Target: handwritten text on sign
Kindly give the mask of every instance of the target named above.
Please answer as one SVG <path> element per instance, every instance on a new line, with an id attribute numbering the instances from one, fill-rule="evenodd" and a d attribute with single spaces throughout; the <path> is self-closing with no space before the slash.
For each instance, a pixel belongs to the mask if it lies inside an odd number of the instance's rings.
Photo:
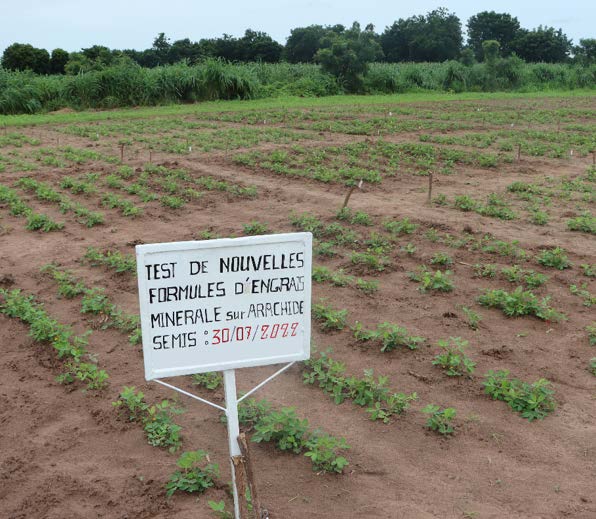
<path id="1" fill-rule="evenodd" d="M 311 260 L 312 238 L 309 232 L 194 242 L 167 243 L 137 246 L 137 266 L 146 379 L 277 363 L 308 358 L 310 337 Z"/>

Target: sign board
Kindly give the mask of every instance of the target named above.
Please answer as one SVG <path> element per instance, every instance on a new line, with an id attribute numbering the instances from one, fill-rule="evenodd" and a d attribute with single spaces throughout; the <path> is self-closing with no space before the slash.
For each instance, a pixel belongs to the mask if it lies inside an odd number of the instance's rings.
<path id="1" fill-rule="evenodd" d="M 140 245 L 136 247 L 138 280 L 145 373 L 146 380 L 182 375 L 304 360 L 310 357 L 310 341 L 312 236 L 309 232 L 237 238 Z"/>

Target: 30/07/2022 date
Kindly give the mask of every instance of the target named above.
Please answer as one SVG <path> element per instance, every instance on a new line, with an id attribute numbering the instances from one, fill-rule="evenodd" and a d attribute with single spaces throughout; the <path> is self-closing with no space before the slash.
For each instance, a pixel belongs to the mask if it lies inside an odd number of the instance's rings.
<path id="1" fill-rule="evenodd" d="M 272 325 L 268 324 L 263 324 L 255 326 L 238 326 L 231 328 L 213 329 L 212 345 L 216 345 L 224 343 L 274 339 L 292 337 L 296 337 L 299 324 L 297 321 L 292 323 L 276 323 Z"/>
<path id="2" fill-rule="evenodd" d="M 204 346 L 215 346 L 234 342 L 257 341 L 280 339 L 297 336 L 299 322 L 293 322 L 291 323 L 260 324 L 255 326 L 235 326 L 231 328 L 227 328 L 213 329 L 211 340 L 208 339 L 209 332 L 205 330 Z M 152 341 L 154 350 L 161 350 L 180 349 L 196 347 L 200 344 L 200 338 L 195 331 L 191 332 L 183 332 L 179 334 L 163 335 L 154 336 Z"/>

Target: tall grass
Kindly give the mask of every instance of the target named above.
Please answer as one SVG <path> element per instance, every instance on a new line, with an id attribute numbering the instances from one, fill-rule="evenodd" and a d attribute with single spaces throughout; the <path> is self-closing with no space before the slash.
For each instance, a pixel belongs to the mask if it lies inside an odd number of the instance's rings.
<path id="1" fill-rule="evenodd" d="M 317 97 L 340 94 L 342 90 L 334 78 L 322 72 L 318 65 L 281 63 L 275 64 L 254 63 L 242 64 L 230 64 L 215 60 L 209 60 L 194 66 L 179 64 L 148 69 L 137 66 L 122 65 L 72 76 L 42 76 L 27 72 L 11 72 L 0 69 L 0 114 L 38 113 L 69 107 L 77 110 L 91 108 L 95 109 L 185 103 L 210 100 L 221 100 L 292 96 Z M 580 66 L 568 64 L 526 64 L 517 58 L 499 61 L 493 78 L 484 64 L 465 66 L 458 62 L 428 63 L 372 64 L 364 81 L 364 92 L 370 94 L 383 94 L 428 91 L 480 92 L 488 90 L 495 85 L 499 91 L 535 91 L 592 88 L 596 87 L 596 66 Z"/>

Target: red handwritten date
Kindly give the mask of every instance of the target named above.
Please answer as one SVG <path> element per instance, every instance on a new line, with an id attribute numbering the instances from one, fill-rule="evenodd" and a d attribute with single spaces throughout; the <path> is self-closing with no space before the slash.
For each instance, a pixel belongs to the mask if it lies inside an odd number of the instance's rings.
<path id="1" fill-rule="evenodd" d="M 212 345 L 217 345 L 232 342 L 236 342 L 262 340 L 277 339 L 291 337 L 295 337 L 297 334 L 299 322 L 287 323 L 265 324 L 254 326 L 237 326 L 230 328 L 213 329 Z"/>

